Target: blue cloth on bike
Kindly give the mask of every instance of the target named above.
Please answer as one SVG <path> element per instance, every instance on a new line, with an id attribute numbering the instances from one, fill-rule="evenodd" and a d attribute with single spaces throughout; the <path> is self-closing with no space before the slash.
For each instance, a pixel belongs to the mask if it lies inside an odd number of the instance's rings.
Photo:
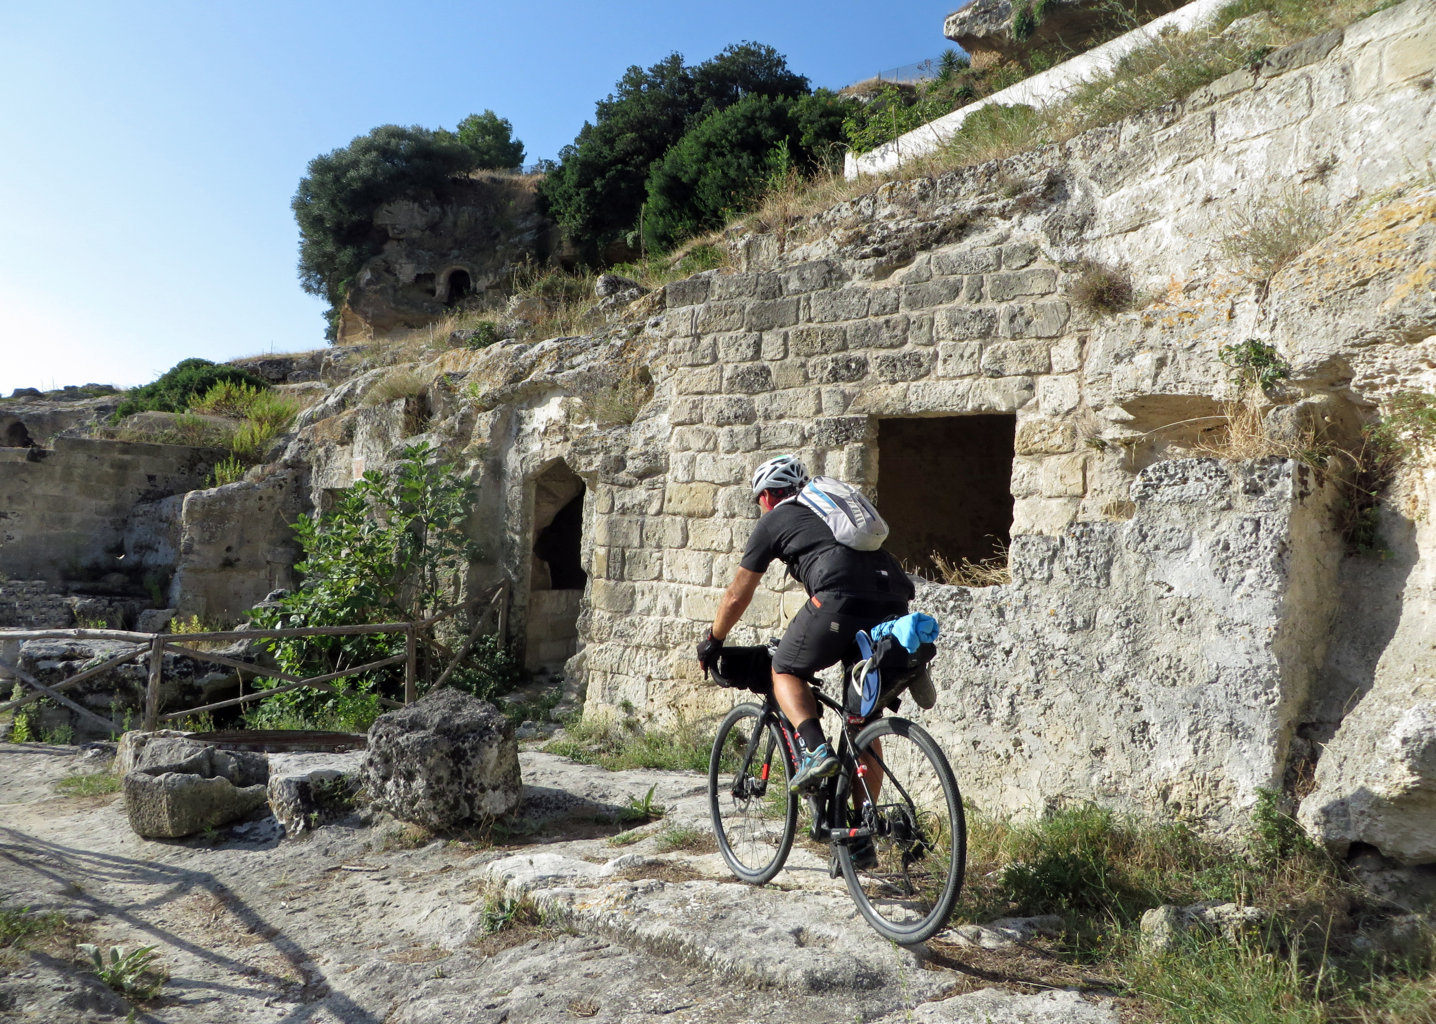
<path id="1" fill-rule="evenodd" d="M 869 715 L 875 707 L 881 687 L 879 666 L 873 657 L 874 647 L 867 632 L 860 630 L 854 636 L 862 660 L 854 668 L 853 682 L 860 694 L 858 713 L 864 716 Z"/>
<path id="2" fill-rule="evenodd" d="M 873 626 L 869 632 L 874 642 L 891 633 L 909 653 L 916 652 L 922 643 L 934 643 L 939 634 L 940 626 L 936 619 L 923 613 L 912 613 L 890 621 L 883 622 Z"/>

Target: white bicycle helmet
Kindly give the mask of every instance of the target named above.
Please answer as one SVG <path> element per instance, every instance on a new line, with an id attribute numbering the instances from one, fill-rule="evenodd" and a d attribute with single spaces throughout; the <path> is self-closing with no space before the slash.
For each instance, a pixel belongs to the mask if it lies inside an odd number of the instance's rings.
<path id="1" fill-rule="evenodd" d="M 765 461 L 755 470 L 752 479 L 752 492 L 755 497 L 767 490 L 784 490 L 801 488 L 808 483 L 810 476 L 804 464 L 794 455 L 784 455 Z"/>

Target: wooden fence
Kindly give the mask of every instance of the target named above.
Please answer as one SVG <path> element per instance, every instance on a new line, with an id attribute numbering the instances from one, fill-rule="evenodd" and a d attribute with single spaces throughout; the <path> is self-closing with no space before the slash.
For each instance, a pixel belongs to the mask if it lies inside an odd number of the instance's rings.
<path id="1" fill-rule="evenodd" d="M 46 640 L 106 640 L 132 644 L 131 649 L 120 652 L 50 687 L 12 663 L 0 661 L 0 677 L 7 673 L 33 692 L 0 705 L 0 713 L 14 711 L 46 696 L 109 734 L 117 730 L 115 724 L 65 696 L 63 691 L 141 658 L 148 657 L 148 678 L 142 723 L 145 730 L 155 730 L 161 722 L 263 699 L 272 695 L 306 687 L 340 695 L 346 691 L 334 681 L 402 663 L 404 667 L 404 701 L 379 698 L 382 705 L 399 708 L 417 697 L 418 634 L 466 609 L 483 604 L 498 605 L 498 636 L 506 635 L 509 590 L 507 580 L 481 596 L 419 621 L 364 625 L 173 634 L 159 634 L 103 629 L 26 630 L 0 628 L 0 659 L 7 641 Z M 271 668 L 183 646 L 211 642 L 316 636 L 395 634 L 405 634 L 405 653 L 305 679 Z M 205 705 L 159 714 L 165 652 L 180 654 L 261 678 L 281 680 L 281 685 Z M 486 617 L 479 616 L 473 630 L 435 682 L 434 689 L 443 685 L 469 652 L 481 632 Z"/>

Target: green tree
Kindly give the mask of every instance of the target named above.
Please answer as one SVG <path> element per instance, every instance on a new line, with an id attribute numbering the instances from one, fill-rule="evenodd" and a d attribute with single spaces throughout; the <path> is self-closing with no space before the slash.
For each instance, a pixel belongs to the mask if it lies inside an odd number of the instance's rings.
<path id="1" fill-rule="evenodd" d="M 585 123 L 576 140 L 561 152 L 559 166 L 550 172 L 539 191 L 548 212 L 564 229 L 585 260 L 596 262 L 607 248 L 623 241 L 636 228 L 650 170 L 671 144 L 711 114 L 751 94 L 772 97 L 796 97 L 808 93 L 807 79 L 788 70 L 785 59 L 768 45 L 746 42 L 729 46 L 712 59 L 693 68 L 684 64 L 681 54 L 675 53 L 647 69 L 631 65 L 617 84 L 615 92 L 597 103 L 594 122 Z"/>
<path id="2" fill-rule="evenodd" d="M 331 509 L 317 516 L 300 516 L 293 527 L 305 557 L 296 567 L 304 580 L 299 588 L 281 600 L 279 608 L 254 614 L 256 626 L 280 628 L 418 621 L 435 614 L 457 589 L 473 549 L 464 527 L 473 505 L 470 484 L 451 466 L 437 461 L 426 443 L 405 448 L 403 461 L 390 476 L 370 472 L 338 498 Z M 340 681 L 354 695 L 349 698 L 305 688 L 271 696 L 248 719 L 252 725 L 263 726 L 298 717 L 312 722 L 377 713 L 376 691 L 398 692 L 403 671 L 393 667 Z M 306 677 L 328 673 L 401 653 L 406 643 L 402 635 L 383 634 L 358 636 L 326 636 L 273 640 L 271 649 L 281 670 Z M 422 634 L 420 652 L 421 670 L 431 683 L 447 662 L 447 648 L 430 634 Z M 469 673 L 451 677 L 456 684 L 480 690 L 490 683 Z"/>
<path id="3" fill-rule="evenodd" d="M 508 119 L 500 118 L 492 109 L 486 109 L 480 114 L 471 114 L 459 123 L 456 130 L 458 140 L 471 149 L 475 155 L 475 168 L 510 169 L 519 167 L 523 162 L 525 152 L 523 144 L 512 136 L 513 126 Z"/>
<path id="4" fill-rule="evenodd" d="M 436 132 L 416 126 L 383 125 L 351 141 L 349 145 L 311 160 L 291 203 L 301 235 L 298 269 L 303 290 L 324 297 L 334 309 L 342 303 L 347 282 L 382 247 L 383 237 L 374 227 L 373 216 L 380 205 L 398 198 L 432 199 L 452 176 L 474 168 L 475 152 L 450 132 Z"/>
<path id="5" fill-rule="evenodd" d="M 827 91 L 795 99 L 751 94 L 709 116 L 686 134 L 653 165 L 646 184 L 647 204 L 644 219 L 645 241 L 656 249 L 666 249 L 697 233 L 722 226 L 731 217 L 751 208 L 773 181 L 791 170 L 809 174 L 837 151 L 846 104 Z"/>

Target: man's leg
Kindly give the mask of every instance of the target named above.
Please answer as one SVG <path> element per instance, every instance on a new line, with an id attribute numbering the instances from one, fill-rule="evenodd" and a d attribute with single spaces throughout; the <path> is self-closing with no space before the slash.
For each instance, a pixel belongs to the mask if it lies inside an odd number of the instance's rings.
<path id="1" fill-rule="evenodd" d="M 773 670 L 773 691 L 779 707 L 791 723 L 796 727 L 806 721 L 817 717 L 819 710 L 817 700 L 813 695 L 809 684 L 798 676 Z"/>

